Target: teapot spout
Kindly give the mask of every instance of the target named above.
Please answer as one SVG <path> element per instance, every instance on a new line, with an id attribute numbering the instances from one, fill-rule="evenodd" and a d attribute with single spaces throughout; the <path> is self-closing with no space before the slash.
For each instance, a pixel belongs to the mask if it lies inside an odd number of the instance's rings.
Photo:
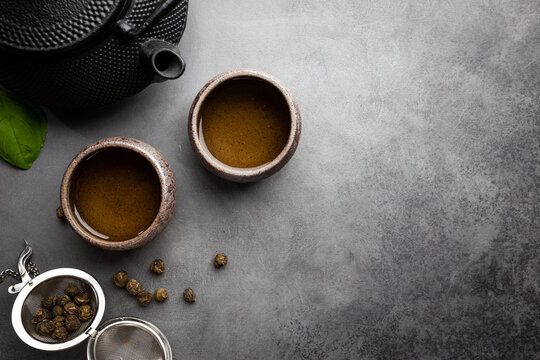
<path id="1" fill-rule="evenodd" d="M 178 78 L 185 72 L 185 62 L 181 56 L 178 48 L 172 44 L 165 41 L 152 39 L 142 43 L 140 50 L 140 57 L 141 63 L 147 73 L 151 78 L 153 82 L 161 82 Z"/>

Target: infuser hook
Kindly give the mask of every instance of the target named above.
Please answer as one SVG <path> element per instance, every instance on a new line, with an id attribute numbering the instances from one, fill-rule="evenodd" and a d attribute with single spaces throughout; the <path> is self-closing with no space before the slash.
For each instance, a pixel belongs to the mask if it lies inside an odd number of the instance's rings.
<path id="1" fill-rule="evenodd" d="M 15 294 L 21 291 L 26 284 L 31 283 L 32 279 L 31 275 L 34 277 L 40 274 L 34 263 L 28 262 L 28 269 L 26 264 L 28 260 L 32 253 L 32 249 L 25 239 L 25 247 L 19 256 L 17 264 L 18 268 L 18 272 L 10 269 L 6 269 L 0 273 L 0 282 L 2 282 L 8 275 L 22 282 L 16 284 L 9 287 L 8 292 L 12 294 Z"/>

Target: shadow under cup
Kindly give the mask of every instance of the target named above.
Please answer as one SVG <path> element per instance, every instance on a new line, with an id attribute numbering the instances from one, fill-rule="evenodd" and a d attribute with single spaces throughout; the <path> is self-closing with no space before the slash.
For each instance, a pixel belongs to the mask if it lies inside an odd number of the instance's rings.
<path id="1" fill-rule="evenodd" d="M 190 112 L 188 128 L 191 145 L 198 158 L 207 169 L 219 177 L 236 182 L 254 182 L 265 178 L 280 170 L 290 159 L 296 150 L 301 132 L 301 118 L 296 102 L 288 90 L 281 82 L 271 75 L 260 71 L 248 69 L 239 69 L 223 73 L 208 82 L 195 98 Z"/>
<path id="2" fill-rule="evenodd" d="M 66 219 L 76 233 L 93 245 L 111 250 L 127 250 L 141 246 L 152 240 L 156 235 L 164 229 L 172 217 L 176 203 L 176 183 L 174 175 L 163 156 L 154 148 L 139 140 L 128 138 L 107 138 L 90 145 L 78 154 L 69 165 L 62 182 L 61 193 L 61 205 Z"/>

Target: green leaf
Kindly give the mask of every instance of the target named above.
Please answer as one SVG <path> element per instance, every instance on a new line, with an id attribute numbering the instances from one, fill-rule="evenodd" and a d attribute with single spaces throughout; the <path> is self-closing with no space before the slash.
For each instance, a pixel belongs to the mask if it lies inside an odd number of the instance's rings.
<path id="1" fill-rule="evenodd" d="M 47 130 L 47 121 L 44 113 L 40 108 L 9 93 L 0 90 L 0 156 L 9 163 L 17 167 L 24 169 L 29 169 L 40 154 Z"/>

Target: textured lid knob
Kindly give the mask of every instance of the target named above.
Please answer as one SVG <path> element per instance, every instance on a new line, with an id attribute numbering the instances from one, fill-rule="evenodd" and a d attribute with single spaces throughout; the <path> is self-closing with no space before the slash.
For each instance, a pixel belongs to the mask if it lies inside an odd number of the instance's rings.
<path id="1" fill-rule="evenodd" d="M 77 46 L 88 40 L 114 21 L 124 7 L 126 0 L 0 0 L 0 46 L 10 49 L 25 52 L 40 53 L 67 50 Z"/>

